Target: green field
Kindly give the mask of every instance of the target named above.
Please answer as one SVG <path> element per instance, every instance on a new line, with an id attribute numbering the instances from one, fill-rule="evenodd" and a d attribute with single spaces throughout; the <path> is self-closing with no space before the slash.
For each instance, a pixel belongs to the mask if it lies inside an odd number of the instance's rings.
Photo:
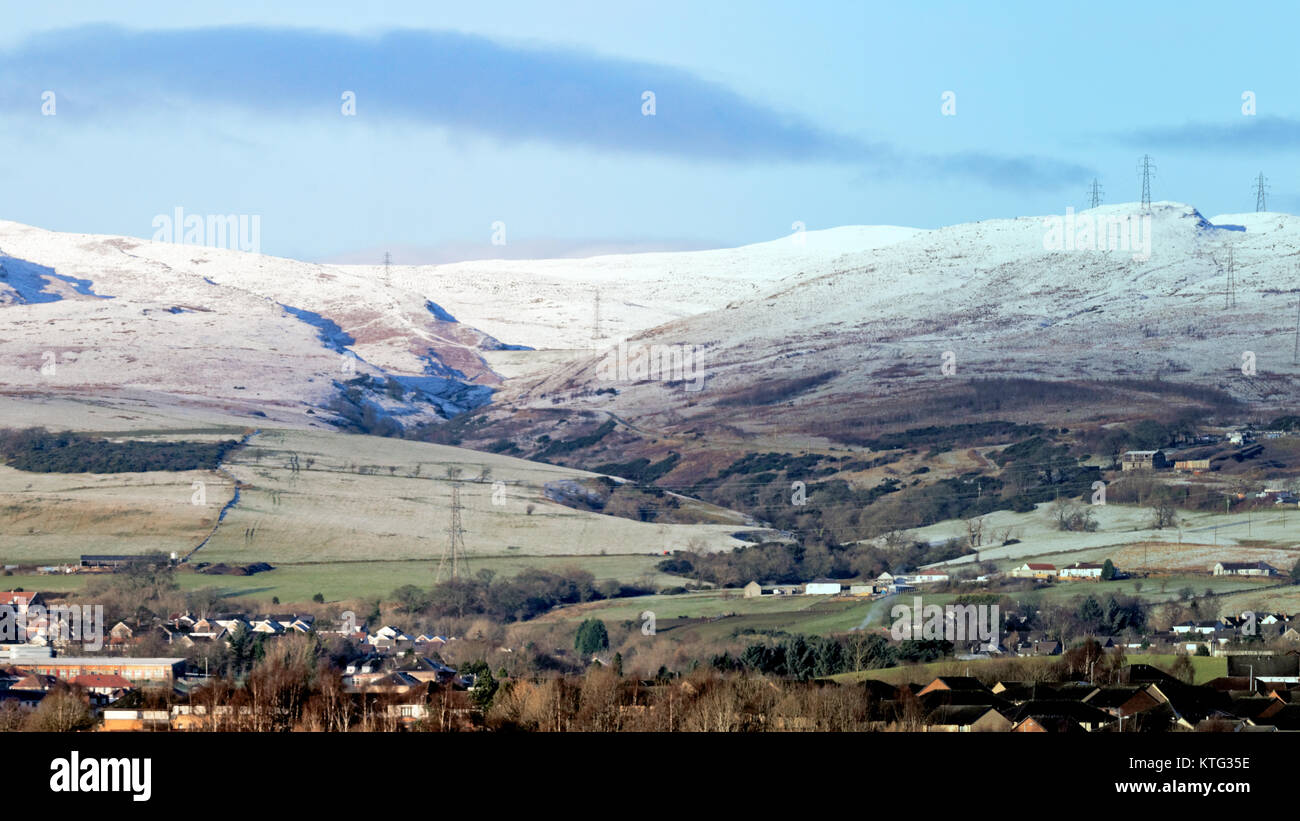
<path id="1" fill-rule="evenodd" d="M 387 596 L 396 588 L 406 584 L 428 587 L 432 586 L 437 558 L 419 561 L 363 561 L 281 565 L 270 571 L 249 576 L 208 575 L 189 572 L 176 573 L 176 579 L 183 590 L 216 588 L 226 595 L 268 602 L 275 596 L 284 604 L 308 602 L 319 591 L 328 602 Z M 591 572 L 598 581 L 612 579 L 627 584 L 649 582 L 657 588 L 682 584 L 685 580 L 655 570 L 658 558 L 650 556 L 561 556 L 521 557 L 488 557 L 470 560 L 469 573 L 489 568 L 500 577 L 510 577 L 529 567 L 552 571 L 575 567 Z M 5 590 L 17 588 L 50 592 L 77 592 L 94 576 L 86 574 L 58 575 L 36 575 L 20 574 L 4 578 L 0 585 Z"/>

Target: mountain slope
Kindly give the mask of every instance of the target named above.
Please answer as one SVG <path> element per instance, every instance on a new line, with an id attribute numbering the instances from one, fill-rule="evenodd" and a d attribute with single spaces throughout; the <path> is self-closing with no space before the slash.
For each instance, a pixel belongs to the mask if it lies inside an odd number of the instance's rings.
<path id="1" fill-rule="evenodd" d="M 1300 250 L 1300 218 L 1279 214 L 1232 216 L 1208 222 L 1190 206 L 1157 202 L 1149 219 L 1150 257 L 1142 260 L 1144 249 L 1054 250 L 1051 223 L 1036 217 L 958 225 L 926 233 L 855 258 L 828 274 L 783 284 L 764 296 L 663 325 L 545 376 L 510 387 L 499 400 L 516 408 L 547 408 L 556 404 L 612 413 L 641 425 L 682 429 L 706 418 L 750 431 L 855 430 L 880 407 L 940 395 L 977 380 L 1164 381 L 1188 394 L 1194 385 L 1266 408 L 1282 408 L 1295 401 L 1298 366 L 1292 363 Z M 622 361 L 665 352 L 695 352 L 700 374 L 642 375 L 616 367 Z M 1227 244 L 1234 248 L 1235 306 L 1225 308 Z M 1074 216 L 1126 219 L 1137 209 L 1117 204 Z M 689 390 L 699 377 L 702 390 Z"/>

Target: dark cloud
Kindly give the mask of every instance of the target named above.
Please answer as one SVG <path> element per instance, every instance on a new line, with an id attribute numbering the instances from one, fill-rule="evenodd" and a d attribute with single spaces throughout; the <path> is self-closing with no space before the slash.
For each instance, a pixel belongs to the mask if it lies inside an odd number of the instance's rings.
<path id="1" fill-rule="evenodd" d="M 139 31 L 102 25 L 46 32 L 0 55 L 0 112 L 34 113 L 43 90 L 57 92 L 60 117 L 103 119 L 138 110 L 169 111 L 192 118 L 196 107 L 218 103 L 272 116 L 340 117 L 341 93 L 354 91 L 359 119 L 418 123 L 513 142 L 525 141 L 713 161 L 845 164 L 883 176 L 905 169 L 910 174 L 960 177 L 1003 188 L 1053 187 L 1085 179 L 1087 170 L 1072 164 L 1034 157 L 1006 157 L 979 152 L 927 157 L 829 131 L 681 69 L 570 50 L 504 43 L 458 32 L 399 30 L 369 37 L 306 29 L 243 26 Z M 642 115 L 642 94 L 655 92 L 656 116 Z"/>

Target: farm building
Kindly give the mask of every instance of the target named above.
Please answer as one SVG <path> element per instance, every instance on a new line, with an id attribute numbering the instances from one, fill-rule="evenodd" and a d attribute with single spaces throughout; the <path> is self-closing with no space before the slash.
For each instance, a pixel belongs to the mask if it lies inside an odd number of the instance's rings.
<path id="1" fill-rule="evenodd" d="M 1039 563 L 1027 563 L 1010 571 L 1010 576 L 1021 578 L 1038 578 L 1043 579 L 1053 577 L 1057 575 L 1057 569 L 1053 564 Z"/>
<path id="2" fill-rule="evenodd" d="M 908 575 L 908 579 L 912 584 L 935 583 L 949 582 L 950 576 L 946 573 L 938 570 L 930 569 Z"/>
<path id="3" fill-rule="evenodd" d="M 1213 575 L 1268 576 L 1276 576 L 1279 570 L 1264 562 L 1218 562 L 1211 568 Z"/>
<path id="4" fill-rule="evenodd" d="M 135 555 L 83 554 L 80 558 L 80 566 L 81 570 L 102 571 L 110 571 L 127 566 L 135 562 L 139 562 L 143 557 Z"/>
<path id="5" fill-rule="evenodd" d="M 1121 467 L 1123 471 L 1142 470 L 1154 470 L 1168 467 L 1168 462 L 1162 450 L 1126 451 L 1121 457 Z"/>
<path id="6" fill-rule="evenodd" d="M 804 592 L 809 595 L 836 595 L 840 593 L 842 588 L 840 583 L 822 580 L 808 583 Z"/>
<path id="7" fill-rule="evenodd" d="M 756 581 L 752 581 L 743 587 L 743 594 L 745 598 L 749 598 L 760 597 L 762 594 L 762 588 Z"/>
<path id="8" fill-rule="evenodd" d="M 1187 460 L 1175 461 L 1174 465 L 1175 471 L 1197 473 L 1210 470 L 1210 459 L 1198 459 L 1196 460 Z"/>

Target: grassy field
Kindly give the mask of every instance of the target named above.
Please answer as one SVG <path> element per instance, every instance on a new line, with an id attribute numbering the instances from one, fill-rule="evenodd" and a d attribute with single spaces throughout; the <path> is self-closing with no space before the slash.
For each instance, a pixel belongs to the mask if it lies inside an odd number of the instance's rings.
<path id="1" fill-rule="evenodd" d="M 1031 512 L 996 511 L 983 517 L 985 534 L 1007 535 L 1020 540 L 1018 544 L 986 546 L 979 553 L 981 561 L 991 561 L 1004 570 L 1030 560 L 1061 564 L 1110 558 L 1123 570 L 1146 568 L 1157 571 L 1206 570 L 1217 561 L 1267 561 L 1288 572 L 1300 557 L 1300 510 L 1231 513 L 1178 511 L 1179 526 L 1160 530 L 1150 528 L 1151 511 L 1149 507 L 1115 504 L 1090 506 L 1099 528 L 1092 532 L 1062 532 L 1057 529 L 1049 505 L 1043 503 Z M 929 542 L 965 537 L 965 521 L 951 520 L 909 531 L 908 536 Z M 972 555 L 952 561 L 961 565 L 974 560 Z M 1167 546 L 1160 548 L 1141 547 L 1151 542 Z"/>
<path id="2" fill-rule="evenodd" d="M 274 596 L 285 604 L 308 602 L 315 593 L 321 593 L 328 602 L 386 596 L 405 583 L 428 588 L 432 584 L 438 560 L 431 560 L 334 562 L 278 565 L 274 570 L 249 576 L 210 575 L 187 572 L 179 572 L 175 577 L 182 590 L 214 588 L 226 595 L 269 603 Z M 659 558 L 647 556 L 549 556 L 545 557 L 485 557 L 471 561 L 469 573 L 491 568 L 499 578 L 510 577 L 531 566 L 552 572 L 574 566 L 593 573 L 598 581 L 611 579 L 626 583 L 648 583 L 657 588 L 682 584 L 685 580 L 659 572 L 655 567 Z M 0 589 L 7 590 L 18 588 L 52 592 L 74 592 L 82 590 L 91 576 L 83 574 L 61 575 L 18 574 L 0 579 Z"/>
<path id="3" fill-rule="evenodd" d="M 687 500 L 708 524 L 666 525 L 580 511 L 546 499 L 546 482 L 590 476 L 575 470 L 445 446 L 324 431 L 276 429 L 260 433 L 219 471 L 163 472 L 100 475 L 27 473 L 0 465 L 0 562 L 7 564 L 53 564 L 73 562 L 83 553 L 139 554 L 154 551 L 188 553 L 209 535 L 223 506 L 233 497 L 235 479 L 241 483 L 240 498 L 194 560 L 231 563 L 312 564 L 336 562 L 418 560 L 439 556 L 447 541 L 453 487 L 459 488 L 466 553 L 473 558 L 633 555 L 647 558 L 686 547 L 721 551 L 741 544 L 730 535 L 747 526 L 743 515 Z M 185 438 L 230 437 L 234 432 L 225 427 L 184 433 Z M 154 430 L 156 438 L 175 439 L 179 434 Z M 203 498 L 196 498 L 196 482 L 201 482 Z M 448 470 L 460 472 L 454 482 Z"/>
<path id="4" fill-rule="evenodd" d="M 739 589 L 695 592 L 671 596 L 658 595 L 603 601 L 565 607 L 542 617 L 543 621 L 574 622 L 593 617 L 611 622 L 640 621 L 643 612 L 654 612 L 657 634 L 684 640 L 719 640 L 761 631 L 779 631 L 812 635 L 825 635 L 853 630 L 884 605 L 886 601 L 803 595 L 744 598 Z"/>

